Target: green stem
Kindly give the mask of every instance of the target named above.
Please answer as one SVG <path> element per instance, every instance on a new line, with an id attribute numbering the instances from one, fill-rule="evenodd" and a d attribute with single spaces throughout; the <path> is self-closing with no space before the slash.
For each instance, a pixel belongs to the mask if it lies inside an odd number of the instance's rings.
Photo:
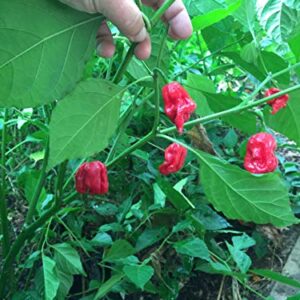
<path id="1" fill-rule="evenodd" d="M 25 226 L 29 225 L 32 221 L 32 219 L 34 215 L 38 201 L 44 185 L 46 179 L 47 171 L 46 172 L 48 162 L 49 152 L 49 141 L 47 141 L 46 146 L 45 155 L 43 161 L 42 167 L 39 179 L 32 198 L 30 202 L 29 208 L 25 221 Z"/>
<path id="2" fill-rule="evenodd" d="M 57 181 L 56 186 L 55 197 L 55 201 L 54 205 L 39 218 L 27 227 L 23 229 L 23 230 L 17 237 L 4 261 L 2 270 L 0 278 L 0 299 L 4 299 L 4 293 L 6 288 L 7 280 L 9 278 L 9 273 L 11 269 L 16 257 L 19 253 L 25 242 L 31 238 L 34 234 L 36 230 L 42 226 L 53 216 L 58 212 L 61 206 L 62 200 L 61 201 L 63 182 L 67 163 L 67 162 L 62 163 L 59 169 Z M 68 196 L 68 202 L 70 199 Z"/>
<path id="3" fill-rule="evenodd" d="M 202 57 L 194 63 L 189 66 L 185 68 L 180 72 L 174 75 L 172 79 L 174 80 L 178 77 L 179 77 L 188 71 L 195 66 L 199 65 L 199 63 L 204 61 L 211 57 L 212 57 L 220 53 L 227 48 L 231 47 L 231 46 L 235 45 L 246 38 L 245 37 L 244 35 L 243 37 L 234 42 L 227 45 L 226 46 L 219 49 L 204 57 Z"/>
<path id="4" fill-rule="evenodd" d="M 151 20 L 152 28 L 154 28 L 166 11 L 175 1 L 176 0 L 166 0 L 163 4 L 156 12 L 154 15 Z"/>
<path id="5" fill-rule="evenodd" d="M 109 162 L 108 161 L 107 166 L 108 168 L 130 154 L 131 153 L 144 145 L 154 137 L 155 137 L 155 133 L 152 131 L 145 136 L 139 140 L 139 141 L 132 145 L 115 158 Z"/>
<path id="6" fill-rule="evenodd" d="M 118 83 L 119 83 L 129 64 L 133 56 L 135 48 L 137 45 L 137 43 L 133 43 L 130 47 L 126 55 L 114 77 L 113 82 L 117 84 Z M 168 8 L 172 5 L 175 0 L 168 0 L 164 2 L 164 3 L 156 12 L 153 16 L 150 21 L 151 25 L 151 30 L 155 26 L 160 19 Z"/>
<path id="7" fill-rule="evenodd" d="M 126 70 L 133 56 L 136 45 L 136 43 L 133 43 L 130 47 L 125 57 L 116 73 L 114 78 L 113 79 L 113 83 L 117 84 L 118 83 L 121 81 L 122 77 Z"/>
<path id="8" fill-rule="evenodd" d="M 294 91 L 300 89 L 300 84 L 299 84 L 295 86 L 284 90 L 276 94 L 264 98 L 257 101 L 253 102 L 243 105 L 239 105 L 227 110 L 210 115 L 203 117 L 187 122 L 184 126 L 185 128 L 189 128 L 200 123 L 202 123 L 216 119 L 230 114 L 235 114 L 262 104 L 264 104 L 268 101 L 283 95 Z M 159 132 L 161 134 L 165 134 L 173 132 L 174 132 L 178 129 L 174 126 L 169 128 L 164 129 Z"/>
<path id="9" fill-rule="evenodd" d="M 2 245 L 3 258 L 4 257 L 6 257 L 9 251 L 10 246 L 9 227 L 8 214 L 7 210 L 6 195 L 6 168 L 5 166 L 6 162 L 5 158 L 6 140 L 6 133 L 7 109 L 5 109 L 4 112 L 3 124 L 2 133 L 1 157 L 1 172 L 0 195 L 0 212 L 1 232 L 3 236 Z"/>
<path id="10" fill-rule="evenodd" d="M 158 73 L 156 70 L 153 77 L 154 82 L 154 86 L 155 94 L 154 99 L 155 97 L 155 110 L 154 121 L 152 129 L 152 133 L 154 134 L 157 132 L 158 126 L 160 122 L 160 93 L 159 80 Z"/>

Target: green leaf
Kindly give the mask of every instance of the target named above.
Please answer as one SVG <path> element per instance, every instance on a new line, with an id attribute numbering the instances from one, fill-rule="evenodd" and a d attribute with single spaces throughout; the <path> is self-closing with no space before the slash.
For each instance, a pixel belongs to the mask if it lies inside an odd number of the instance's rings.
<path id="1" fill-rule="evenodd" d="M 64 300 L 68 294 L 73 284 L 73 275 L 68 274 L 63 271 L 63 270 L 58 269 L 56 270 L 59 282 L 59 288 L 57 294 L 57 300 Z"/>
<path id="2" fill-rule="evenodd" d="M 112 240 L 111 236 L 106 233 L 102 232 L 98 233 L 97 234 L 91 241 L 91 244 L 94 246 L 99 247 L 103 247 L 112 245 Z"/>
<path id="3" fill-rule="evenodd" d="M 101 216 L 112 216 L 116 215 L 118 211 L 118 207 L 115 205 L 111 203 L 104 203 L 99 205 L 98 204 L 95 208 L 95 211 Z"/>
<path id="4" fill-rule="evenodd" d="M 300 90 L 289 94 L 290 98 L 287 107 L 279 111 L 277 114 L 273 115 L 270 113 L 270 109 L 265 110 L 265 118 L 267 125 L 276 131 L 281 133 L 285 135 L 290 139 L 295 141 L 299 147 L 300 145 L 300 100 L 299 102 L 300 96 Z"/>
<path id="5" fill-rule="evenodd" d="M 128 279 L 132 282 L 138 287 L 142 289 L 143 289 L 146 283 L 150 280 L 154 273 L 154 269 L 152 267 L 144 265 L 130 265 L 124 267 L 123 270 Z"/>
<path id="6" fill-rule="evenodd" d="M 245 28 L 249 31 L 253 30 L 255 24 L 256 12 L 256 0 L 243 0 L 241 6 L 232 14 L 240 23 L 244 25 Z"/>
<path id="7" fill-rule="evenodd" d="M 223 121 L 246 133 L 252 134 L 256 132 L 256 119 L 255 115 L 248 112 L 243 112 L 235 115 L 222 117 Z M 210 107 L 215 113 L 223 111 L 231 108 L 240 104 L 240 100 L 231 96 L 230 94 L 213 94 L 205 93 L 208 103 Z"/>
<path id="8" fill-rule="evenodd" d="M 231 14 L 236 10 L 238 9 L 241 4 L 242 0 L 237 0 L 226 8 L 222 8 L 213 10 L 203 15 L 198 16 L 192 19 L 193 26 L 195 31 L 200 30 L 201 30 L 214 24 L 222 20 Z"/>
<path id="9" fill-rule="evenodd" d="M 210 258 L 209 251 L 204 241 L 198 238 L 191 238 L 177 242 L 173 245 L 177 253 L 199 258 L 209 261 L 210 261 Z"/>
<path id="10" fill-rule="evenodd" d="M 73 89 L 75 85 L 81 77 L 85 62 L 94 50 L 96 33 L 103 17 L 79 12 L 56 1 L 50 0 L 0 0 L 0 80 L 1 84 L 0 95 L 0 106 L 4 107 L 15 106 L 20 108 L 41 105 L 57 99 L 61 99 L 66 93 Z"/>
<path id="11" fill-rule="evenodd" d="M 211 208 L 207 205 L 200 204 L 202 205 L 197 205 L 196 210 L 196 212 L 193 212 L 190 216 L 191 219 L 194 223 L 198 224 L 202 227 L 207 230 L 218 230 L 230 227 L 231 226 L 224 218 L 219 215 Z"/>
<path id="12" fill-rule="evenodd" d="M 53 111 L 52 118 L 50 124 L 50 155 L 48 168 L 50 168 L 67 159 L 72 159 L 86 157 L 102 150 L 106 147 L 117 126 L 120 108 L 120 97 L 122 92 L 121 88 L 107 81 L 95 79 L 89 79 L 80 83 L 73 92 L 62 100 Z"/>
<path id="13" fill-rule="evenodd" d="M 251 269 L 250 271 L 255 274 L 281 283 L 288 285 L 293 287 L 300 288 L 300 282 L 296 280 L 292 279 L 281 274 L 267 269 Z"/>
<path id="14" fill-rule="evenodd" d="M 256 241 L 252 238 L 250 237 L 245 233 L 244 232 L 242 236 L 234 236 L 232 239 L 233 244 L 236 249 L 241 250 L 247 249 L 255 245 L 256 243 Z"/>
<path id="15" fill-rule="evenodd" d="M 201 116 L 205 116 L 211 114 L 212 114 L 212 112 L 207 102 L 206 96 L 202 93 L 205 92 L 212 93 L 216 93 L 216 89 L 213 82 L 205 76 L 193 74 L 194 73 L 188 73 L 187 76 L 187 80 L 184 86 L 186 88 L 190 95 L 196 103 L 197 104 L 197 108 L 196 112 Z"/>
<path id="16" fill-rule="evenodd" d="M 201 170 L 200 174 L 205 194 L 206 194 L 208 201 L 212 203 L 216 210 L 224 213 L 228 218 L 242 220 L 259 224 L 265 224 L 270 223 L 276 226 L 285 226 L 299 222 L 293 215 L 289 202 L 288 190 L 278 174 L 274 173 L 256 176 L 249 173 L 236 166 L 230 164 L 217 158 L 199 151 L 198 155 L 201 165 Z"/>
<path id="17" fill-rule="evenodd" d="M 186 196 L 175 189 L 168 181 L 163 179 L 162 177 L 158 177 L 156 180 L 161 189 L 165 194 L 167 198 L 174 206 L 176 208 L 183 211 L 189 208 L 194 208 L 194 206 L 191 202 Z"/>
<path id="18" fill-rule="evenodd" d="M 271 0 L 267 1 L 257 1 L 258 16 L 261 26 L 266 30 L 267 34 L 277 42 L 280 43 L 287 40 L 291 35 L 295 33 L 299 27 L 300 23 L 300 12 L 284 4 L 285 0 Z"/>
<path id="19" fill-rule="evenodd" d="M 227 243 L 227 247 L 233 259 L 236 263 L 241 272 L 245 274 L 249 269 L 252 263 L 251 259 L 250 258 L 247 254 L 233 246 Z"/>
<path id="20" fill-rule="evenodd" d="M 115 241 L 110 249 L 109 249 L 104 258 L 104 261 L 108 261 L 109 262 L 119 259 L 127 257 L 135 253 L 137 251 L 125 240 L 118 240 L 116 241 Z"/>
<path id="21" fill-rule="evenodd" d="M 57 275 L 55 271 L 55 267 L 56 265 L 55 261 L 48 257 L 44 255 L 42 255 L 43 269 L 44 278 L 45 294 L 45 300 L 50 300 L 55 299 L 59 286 L 59 280 Z"/>
<path id="22" fill-rule="evenodd" d="M 115 275 L 114 275 L 108 280 L 104 283 L 103 283 L 97 292 L 96 297 L 95 295 L 94 300 L 98 300 L 101 299 L 107 295 L 112 289 L 116 284 L 120 283 L 123 278 L 124 278 L 124 274 L 120 273 Z"/>
<path id="23" fill-rule="evenodd" d="M 291 38 L 290 38 L 288 42 L 291 49 L 295 56 L 297 61 L 300 61 L 300 34 L 296 35 Z"/>
<path id="24" fill-rule="evenodd" d="M 155 228 L 146 228 L 138 238 L 136 244 L 136 248 L 137 252 L 138 252 L 152 245 L 165 237 L 168 233 L 168 229 L 165 227 L 159 227 Z"/>
<path id="25" fill-rule="evenodd" d="M 70 245 L 66 243 L 62 243 L 60 244 L 56 244 L 52 246 L 55 250 L 56 261 L 60 268 L 62 270 L 66 273 L 73 274 L 71 275 L 79 274 L 86 275 L 83 269 L 81 262 L 80 257 L 76 250 Z"/>

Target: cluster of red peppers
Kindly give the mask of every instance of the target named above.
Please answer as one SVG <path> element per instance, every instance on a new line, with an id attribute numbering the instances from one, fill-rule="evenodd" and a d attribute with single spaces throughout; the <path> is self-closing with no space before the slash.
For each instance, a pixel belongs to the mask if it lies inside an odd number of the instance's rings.
<path id="1" fill-rule="evenodd" d="M 165 106 L 165 113 L 176 126 L 180 134 L 183 132 L 184 123 L 189 120 L 191 115 L 196 110 L 196 105 L 187 92 L 178 82 L 173 82 L 163 86 L 162 93 Z M 87 162 L 82 164 L 78 169 L 75 175 L 75 183 L 77 192 L 83 194 L 104 194 L 108 192 L 109 185 L 106 166 L 101 161 L 95 161 L 93 162 Z M 167 175 L 178 172 L 183 167 L 187 153 L 187 149 L 179 144 L 173 143 L 165 149 L 165 160 L 159 167 L 160 174 Z"/>
<path id="2" fill-rule="evenodd" d="M 249 140 L 247 146 L 247 150 L 244 162 L 245 169 L 251 173 L 256 174 L 260 174 L 272 172 L 278 167 L 278 161 L 275 152 L 277 146 L 276 141 L 272 135 L 267 133 L 259 133 L 252 136 Z M 172 82 L 163 86 L 162 93 L 165 113 L 176 126 L 179 134 L 183 133 L 184 123 L 190 119 L 191 115 L 196 109 L 196 104 L 185 89 L 177 82 Z M 80 166 L 75 175 L 76 185 L 76 189 L 79 193 L 83 194 L 87 193 L 92 194 L 104 194 L 108 192 L 109 185 L 106 166 L 99 161 L 85 163 Z M 179 144 L 173 143 L 165 149 L 165 160 L 159 167 L 160 174 L 167 175 L 178 172 L 184 165 L 187 154 L 187 149 Z M 272 109 L 273 115 L 286 106 L 289 99 L 289 95 L 283 95 L 268 102 Z M 272 88 L 266 91 L 265 96 L 268 97 L 281 91 L 276 88 Z"/>
<path id="3" fill-rule="evenodd" d="M 272 135 L 267 133 L 262 132 L 254 135 L 250 138 L 247 144 L 247 149 L 244 164 L 245 169 L 251 173 L 256 174 L 260 174 L 272 172 L 277 168 L 278 164 L 278 160 L 275 154 L 275 151 L 277 147 L 276 141 Z"/>
<path id="4" fill-rule="evenodd" d="M 285 108 L 289 99 L 289 95 L 288 94 L 284 94 L 284 95 L 278 97 L 267 102 L 272 108 L 272 114 L 276 114 L 277 112 L 283 108 Z M 267 97 L 271 96 L 280 92 L 280 90 L 274 87 L 269 89 L 265 92 L 265 97 Z"/>

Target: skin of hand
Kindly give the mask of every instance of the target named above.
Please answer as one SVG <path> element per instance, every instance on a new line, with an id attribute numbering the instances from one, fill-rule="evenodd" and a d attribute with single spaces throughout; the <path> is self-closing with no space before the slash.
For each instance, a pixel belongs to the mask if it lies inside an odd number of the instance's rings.
<path id="1" fill-rule="evenodd" d="M 78 10 L 90 13 L 100 13 L 102 14 L 115 25 L 117 26 L 120 31 L 132 41 L 138 43 L 137 47 L 135 49 L 135 54 L 139 59 L 144 60 L 150 56 L 151 52 L 151 42 L 145 26 L 141 12 L 133 0 L 59 0 L 62 2 Z M 191 21 L 182 0 L 176 0 L 166 12 L 162 19 L 169 24 L 169 33 L 170 37 L 177 40 L 188 38 L 192 33 L 192 26 Z M 113 56 L 115 51 L 115 47 L 112 35 L 105 20 L 100 26 L 97 35 L 97 51 L 100 56 L 108 58 Z M 142 0 L 143 4 L 151 7 L 156 10 L 162 5 L 165 0 Z"/>

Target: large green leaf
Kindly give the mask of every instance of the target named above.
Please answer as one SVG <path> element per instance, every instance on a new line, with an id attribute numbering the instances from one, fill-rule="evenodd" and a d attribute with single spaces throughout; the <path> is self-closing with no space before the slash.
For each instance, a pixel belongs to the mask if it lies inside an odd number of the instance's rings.
<path id="1" fill-rule="evenodd" d="M 267 1 L 257 1 L 258 18 L 262 27 L 266 30 L 267 34 L 277 42 L 280 43 L 287 40 L 294 33 L 299 30 L 300 20 L 300 11 L 296 10 L 291 6 L 287 6 L 285 3 L 286 0 L 271 0 Z"/>
<path id="2" fill-rule="evenodd" d="M 195 31 L 197 30 L 201 30 L 214 24 L 220 21 L 228 16 L 238 9 L 240 7 L 242 0 L 236 0 L 227 7 L 225 8 L 221 8 L 212 10 L 208 12 L 203 15 L 198 16 L 194 18 L 193 19 L 192 23 Z"/>
<path id="3" fill-rule="evenodd" d="M 297 61 L 300 61 L 300 33 L 294 36 L 289 39 L 289 45 L 296 58 Z"/>
<path id="4" fill-rule="evenodd" d="M 45 300 L 51 300 L 55 298 L 59 287 L 59 280 L 57 275 L 55 271 L 55 265 L 56 265 L 55 261 L 48 257 L 44 255 L 42 256 L 43 266 L 44 281 L 45 291 Z"/>
<path id="5" fill-rule="evenodd" d="M 103 80 L 89 79 L 80 83 L 73 92 L 61 101 L 54 110 L 50 124 L 50 149 L 49 168 L 67 159 L 71 159 L 89 156 L 104 149 L 107 145 L 109 140 L 116 128 L 119 115 L 121 94 L 122 92 L 121 88 Z"/>
<path id="6" fill-rule="evenodd" d="M 58 266 L 59 265 L 60 269 L 64 271 L 66 273 L 74 275 L 76 274 L 80 274 L 85 275 L 81 262 L 80 257 L 76 250 L 70 245 L 66 243 L 63 243 L 59 244 L 52 245 L 55 250 L 55 255 Z"/>
<path id="7" fill-rule="evenodd" d="M 128 278 L 131 281 L 138 287 L 142 289 L 143 289 L 145 284 L 150 280 L 154 273 L 154 269 L 152 267 L 145 265 L 128 265 L 123 268 L 123 270 L 125 274 Z"/>
<path id="8" fill-rule="evenodd" d="M 84 66 L 84 62 L 91 54 L 95 45 L 95 36 L 97 28 L 101 22 L 102 17 L 79 12 L 62 4 L 58 1 L 50 0 L 1 0 L 0 7 L 0 106 L 33 107 L 58 99 L 74 88 L 76 82 L 80 79 Z"/>
<path id="9" fill-rule="evenodd" d="M 266 110 L 265 116 L 268 127 L 269 125 L 273 129 L 285 135 L 289 138 L 293 140 L 300 146 L 300 91 L 297 91 L 290 94 L 290 99 L 286 108 L 280 110 L 277 114 L 273 115 L 270 112 L 270 110 Z"/>
<path id="10" fill-rule="evenodd" d="M 289 202 L 288 191 L 284 183 L 276 173 L 272 173 L 263 175 L 253 175 L 237 167 L 210 155 L 206 154 L 202 152 L 198 152 L 198 156 L 201 164 L 201 181 L 208 201 L 212 203 L 216 210 L 222 212 L 229 218 L 243 220 L 247 222 L 253 222 L 259 224 L 265 224 L 270 223 L 276 226 L 286 226 L 298 222 L 292 212 Z"/>

